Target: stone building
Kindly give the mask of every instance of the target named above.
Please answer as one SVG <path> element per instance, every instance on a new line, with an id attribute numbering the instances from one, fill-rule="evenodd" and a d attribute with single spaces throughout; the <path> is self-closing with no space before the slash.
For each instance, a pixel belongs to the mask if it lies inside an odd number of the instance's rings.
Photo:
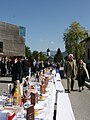
<path id="1" fill-rule="evenodd" d="M 25 37 L 22 35 L 20 35 L 20 29 L 21 31 L 20 26 L 15 25 L 3 22 L 0 22 L 0 58 L 2 56 L 6 57 L 4 56 L 25 56 Z M 24 28 L 23 26 L 22 28 Z"/>
<path id="2" fill-rule="evenodd" d="M 81 42 L 81 43 L 85 42 L 86 46 L 86 47 L 85 50 L 86 48 L 85 53 L 85 62 L 86 62 L 89 73 L 90 76 L 90 37 L 88 37 L 82 41 Z"/>

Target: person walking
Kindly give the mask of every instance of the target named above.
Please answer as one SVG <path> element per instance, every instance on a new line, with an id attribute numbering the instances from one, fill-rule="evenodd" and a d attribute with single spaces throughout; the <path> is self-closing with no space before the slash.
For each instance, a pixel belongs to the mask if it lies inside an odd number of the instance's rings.
<path id="1" fill-rule="evenodd" d="M 60 66 L 59 62 L 57 62 L 56 67 L 56 72 L 60 73 Z"/>
<path id="2" fill-rule="evenodd" d="M 22 59 L 22 65 L 23 73 L 23 77 L 29 76 L 29 62 L 27 58 L 26 60 L 25 56 L 23 61 Z"/>
<path id="3" fill-rule="evenodd" d="M 77 69 L 76 60 L 74 58 L 73 54 L 69 54 L 68 57 L 68 59 L 66 63 L 65 68 L 64 68 L 67 80 L 67 89 L 69 94 L 70 92 L 70 87 L 72 92 L 73 91 L 74 83 L 74 81 L 76 77 L 77 73 Z"/>
<path id="4" fill-rule="evenodd" d="M 17 67 L 16 69 L 17 58 L 13 58 L 15 59 L 12 59 L 11 71 L 12 79 L 12 83 L 15 83 L 17 79 Z"/>
<path id="5" fill-rule="evenodd" d="M 22 83 L 23 71 L 23 67 L 22 62 L 20 56 L 19 58 L 18 56 L 16 65 L 17 75 L 17 80 L 21 81 L 19 82 Z"/>
<path id="6" fill-rule="evenodd" d="M 17 57 L 13 59 L 12 59 L 11 72 L 12 80 L 13 86 L 12 93 L 14 96 L 14 92 L 17 84 L 17 66 L 16 68 L 17 61 Z"/>
<path id="7" fill-rule="evenodd" d="M 79 92 L 81 92 L 81 90 L 84 90 L 85 80 L 86 78 L 89 79 L 89 75 L 88 71 L 86 67 L 86 63 L 82 61 L 84 60 L 83 59 L 79 59 L 78 67 L 77 78 L 78 82 Z"/>

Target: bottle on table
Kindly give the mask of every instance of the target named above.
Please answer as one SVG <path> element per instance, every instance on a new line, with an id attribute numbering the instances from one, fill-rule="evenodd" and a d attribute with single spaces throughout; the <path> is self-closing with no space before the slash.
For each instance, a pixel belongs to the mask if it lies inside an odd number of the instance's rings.
<path id="1" fill-rule="evenodd" d="M 20 83 L 18 79 L 17 81 L 14 93 L 14 104 L 19 105 L 21 104 L 21 94 L 20 87 Z"/>
<path id="2" fill-rule="evenodd" d="M 26 78 L 23 85 L 23 103 L 24 103 L 29 99 L 30 95 L 30 85 L 28 79 L 28 77 L 26 77 Z"/>

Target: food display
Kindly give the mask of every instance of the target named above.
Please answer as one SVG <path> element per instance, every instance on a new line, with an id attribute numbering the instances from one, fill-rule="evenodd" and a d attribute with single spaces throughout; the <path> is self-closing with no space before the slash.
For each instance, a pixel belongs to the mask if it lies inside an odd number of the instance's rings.
<path id="1" fill-rule="evenodd" d="M 51 81 L 51 76 L 47 74 L 47 76 L 46 73 L 47 73 L 46 68 L 43 73 L 44 74 L 40 74 L 41 78 L 42 79 L 36 80 L 35 82 L 35 77 L 31 77 L 33 78 L 33 82 L 30 80 L 28 80 L 32 78 L 24 79 L 23 78 L 23 83 L 21 83 L 22 85 L 22 89 L 20 89 L 20 84 L 17 80 L 17 85 L 14 92 L 13 96 L 9 95 L 9 97 L 7 97 L 6 101 L 12 105 L 13 106 L 8 106 L 8 103 L 6 107 L 5 105 L 7 104 L 4 105 L 3 110 L 0 110 L 5 113 L 7 112 L 9 116 L 9 119 L 7 120 L 14 120 L 10 118 L 12 117 L 13 118 L 16 114 L 17 120 L 18 120 L 18 117 L 26 118 L 26 120 L 35 120 L 35 117 L 38 118 L 37 115 L 38 117 L 41 113 L 43 117 L 43 115 L 46 109 L 48 104 L 49 104 L 48 100 L 50 99 L 49 95 L 50 95 L 52 94 L 48 92 L 50 92 L 49 89 L 53 89 L 51 88 L 53 87 L 49 88 L 52 83 L 53 82 L 49 82 L 50 79 Z M 35 89 L 38 88 L 37 90 Z M 22 95 L 20 94 L 23 93 Z M 21 114 L 22 111 L 22 116 Z M 22 108 L 24 109 L 21 109 Z"/>
<path id="2" fill-rule="evenodd" d="M 36 105 L 34 104 L 38 103 L 38 92 L 31 92 L 31 104 Z"/>
<path id="3" fill-rule="evenodd" d="M 40 100 L 45 100 L 46 98 L 46 96 L 40 96 Z"/>
<path id="4" fill-rule="evenodd" d="M 35 108 L 34 110 L 34 114 L 36 117 L 39 113 L 39 110 Z"/>

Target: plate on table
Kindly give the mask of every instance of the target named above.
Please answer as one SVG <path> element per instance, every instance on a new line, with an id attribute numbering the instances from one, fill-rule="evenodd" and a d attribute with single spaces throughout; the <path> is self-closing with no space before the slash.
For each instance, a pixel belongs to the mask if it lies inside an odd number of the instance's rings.
<path id="1" fill-rule="evenodd" d="M 42 110 L 43 108 L 44 107 L 40 104 L 36 103 L 36 106 L 35 104 L 34 109 Z"/>
<path id="2" fill-rule="evenodd" d="M 47 96 L 40 96 L 39 99 L 39 101 L 45 101 L 46 97 Z"/>
<path id="3" fill-rule="evenodd" d="M 50 95 L 47 93 L 43 94 L 41 95 L 47 97 Z"/>

